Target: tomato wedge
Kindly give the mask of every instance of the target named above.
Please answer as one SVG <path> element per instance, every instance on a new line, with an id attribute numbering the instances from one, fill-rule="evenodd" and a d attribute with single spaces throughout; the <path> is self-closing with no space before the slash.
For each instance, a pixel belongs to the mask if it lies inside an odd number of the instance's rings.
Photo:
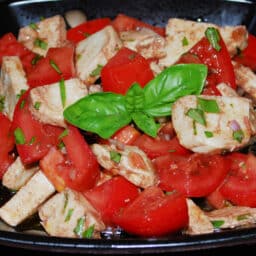
<path id="1" fill-rule="evenodd" d="M 142 56 L 138 53 L 125 47 L 124 47 L 119 50 L 115 56 L 111 58 L 107 64 L 102 68 L 101 74 L 102 86 L 104 91 L 108 91 L 117 93 L 121 94 L 125 94 L 131 85 L 136 82 L 140 84 L 143 88 L 154 76 L 150 66 L 149 61 Z"/>
<path id="2" fill-rule="evenodd" d="M 139 189 L 123 177 L 121 176 L 116 176 L 98 186 L 95 187 L 85 192 L 84 195 L 101 214 L 103 221 L 106 223 L 113 224 L 113 217 L 119 210 L 132 202 L 139 194 Z"/>
<path id="3" fill-rule="evenodd" d="M 221 194 L 225 199 L 230 201 L 234 204 L 242 206 L 256 207 L 256 157 L 251 154 L 246 155 L 241 153 L 231 153 L 227 157 L 231 164 L 230 170 L 226 180 L 219 190 Z"/>
<path id="4" fill-rule="evenodd" d="M 21 159 L 24 164 L 31 164 L 38 161 L 47 154 L 51 146 L 58 146 L 59 142 L 58 136 L 63 132 L 63 128 L 60 128 L 55 126 L 44 124 L 33 118 L 33 117 L 29 109 L 29 99 L 28 101 L 29 90 L 20 98 L 15 108 L 12 126 L 12 130 L 16 136 L 16 144 L 18 153 Z"/>
<path id="5" fill-rule="evenodd" d="M 195 153 L 187 157 L 175 154 L 171 154 L 162 156 L 155 159 L 155 164 L 160 181 L 159 185 L 163 190 L 168 191 L 176 190 L 180 192 L 189 197 L 203 197 L 208 195 L 214 191 L 221 183 L 225 178 L 227 174 L 228 170 L 228 165 L 224 156 L 216 155 L 199 154 Z"/>
<path id="6" fill-rule="evenodd" d="M 92 34 L 102 29 L 106 26 L 110 24 L 111 20 L 110 18 L 97 18 L 99 19 L 90 20 L 83 23 L 75 27 L 68 30 L 67 33 L 67 39 L 70 41 L 74 42 L 75 44 L 85 39 Z"/>
<path id="7" fill-rule="evenodd" d="M 126 232 L 142 236 L 158 236 L 163 235 L 174 232 L 180 229 L 185 227 L 188 223 L 188 214 L 186 201 L 185 197 L 175 192 L 171 194 L 166 195 L 160 188 L 156 187 L 149 187 L 144 190 L 133 202 L 125 207 L 117 214 L 114 217 L 115 224 L 123 228 Z"/>

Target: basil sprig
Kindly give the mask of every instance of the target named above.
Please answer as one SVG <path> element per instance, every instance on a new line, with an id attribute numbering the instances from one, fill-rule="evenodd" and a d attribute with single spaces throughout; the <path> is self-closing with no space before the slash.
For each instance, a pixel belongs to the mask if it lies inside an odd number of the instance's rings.
<path id="1" fill-rule="evenodd" d="M 65 109 L 64 116 L 67 121 L 83 130 L 96 133 L 103 138 L 109 138 L 119 129 L 133 121 L 141 130 L 152 137 L 156 137 L 159 126 L 155 121 L 154 117 L 170 116 L 172 104 L 179 98 L 186 95 L 196 94 L 200 94 L 203 88 L 207 74 L 207 67 L 202 64 L 178 64 L 167 68 L 152 80 L 142 89 L 138 83 L 133 84 L 129 89 L 126 95 L 122 95 L 109 92 L 101 92 L 88 95 Z"/>

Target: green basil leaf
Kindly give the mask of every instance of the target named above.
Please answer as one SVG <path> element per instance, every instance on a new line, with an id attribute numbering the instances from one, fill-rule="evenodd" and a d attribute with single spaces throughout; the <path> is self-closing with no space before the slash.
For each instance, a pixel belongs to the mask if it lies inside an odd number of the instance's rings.
<path id="1" fill-rule="evenodd" d="M 199 108 L 206 112 L 211 113 L 220 113 L 220 110 L 218 104 L 216 100 L 209 99 L 205 99 L 198 97 L 198 108 Z"/>
<path id="2" fill-rule="evenodd" d="M 220 39 L 220 37 L 219 33 L 217 29 L 213 27 L 209 27 L 205 32 L 205 35 L 208 40 L 212 46 L 216 51 L 220 51 L 221 49 L 221 47 L 219 43 Z"/>
<path id="3" fill-rule="evenodd" d="M 193 119 L 194 121 L 203 125 L 206 126 L 206 122 L 204 113 L 201 109 L 195 108 L 191 108 L 187 111 L 186 115 Z"/>
<path id="4" fill-rule="evenodd" d="M 174 65 L 164 70 L 144 87 L 144 112 L 151 116 L 167 116 L 171 114 L 171 108 L 172 104 L 179 98 L 186 95 L 196 95 L 200 94 L 204 86 L 207 74 L 207 66 L 200 64 L 177 64 L 179 65 Z"/>
<path id="5" fill-rule="evenodd" d="M 94 93 L 83 98 L 66 108 L 64 112 L 64 116 L 67 121 L 83 130 L 93 132 L 97 134 L 103 138 L 108 138 L 112 136 L 117 130 L 130 123 L 132 119 L 129 113 L 126 108 L 126 104 L 124 96 L 122 95 L 111 93 Z"/>
<path id="6" fill-rule="evenodd" d="M 126 106 L 127 110 L 131 112 L 138 111 L 142 110 L 144 106 L 144 93 L 143 89 L 138 83 L 134 83 L 129 89 L 126 94 L 125 96 Z"/>
<path id="7" fill-rule="evenodd" d="M 160 126 L 160 125 L 155 122 L 154 118 L 147 115 L 142 112 L 135 112 L 133 113 L 132 114 L 132 118 L 135 123 L 138 127 L 139 128 L 144 132 L 152 137 L 156 137 L 157 136 L 157 132 Z"/>

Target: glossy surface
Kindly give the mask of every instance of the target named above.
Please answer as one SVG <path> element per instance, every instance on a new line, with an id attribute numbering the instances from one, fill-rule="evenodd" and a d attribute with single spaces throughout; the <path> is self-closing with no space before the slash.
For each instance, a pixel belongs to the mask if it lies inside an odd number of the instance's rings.
<path id="1" fill-rule="evenodd" d="M 216 23 L 222 25 L 228 25 L 245 24 L 252 33 L 256 34 L 256 7 L 253 1 L 204 1 L 192 0 L 194 1 L 168 0 L 163 1 L 155 0 L 135 0 L 137 1 L 125 0 L 120 1 L 114 0 L 64 0 L 62 1 L 21 1 L 14 3 L 7 1 L 0 3 L 0 35 L 10 31 L 17 33 L 19 28 L 32 22 L 38 21 L 40 17 L 48 17 L 57 14 L 64 14 L 67 10 L 78 9 L 83 10 L 89 19 L 100 17 L 115 17 L 118 13 L 122 13 L 139 18 L 154 25 L 164 26 L 169 17 L 177 17 Z M 95 254 L 147 254 L 195 251 L 214 248 L 219 248 L 244 245 L 256 243 L 256 227 L 244 229 L 225 231 L 207 235 L 187 236 L 179 234 L 166 237 L 154 238 L 149 239 L 128 237 L 118 235 L 112 238 L 97 240 L 87 240 L 49 237 L 40 233 L 33 234 L 29 234 L 13 230 L 0 224 L 0 245 L 21 248 L 25 248 L 40 251 L 56 252 L 61 253 L 67 252 L 72 253 Z M 9 231 L 3 231 L 7 228 Z"/>

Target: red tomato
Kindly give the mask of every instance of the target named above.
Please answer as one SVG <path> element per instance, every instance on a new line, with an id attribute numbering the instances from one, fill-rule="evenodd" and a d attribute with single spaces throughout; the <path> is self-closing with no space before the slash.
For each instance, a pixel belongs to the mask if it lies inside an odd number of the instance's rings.
<path id="1" fill-rule="evenodd" d="M 206 200 L 210 206 L 214 207 L 215 209 L 219 209 L 224 208 L 227 204 L 227 203 L 225 199 L 221 193 L 220 192 L 218 188 L 206 197 Z"/>
<path id="2" fill-rule="evenodd" d="M 133 201 L 139 194 L 138 188 L 134 185 L 121 176 L 116 176 L 100 185 L 93 188 L 85 192 L 84 195 L 101 214 L 102 218 L 105 223 L 113 223 L 113 216 L 122 208 Z"/>
<path id="3" fill-rule="evenodd" d="M 204 36 L 190 51 L 190 53 L 197 55 L 201 62 L 208 66 L 209 70 L 210 73 L 214 74 L 216 78 L 216 82 L 215 86 L 220 83 L 223 82 L 235 89 L 236 87 L 234 70 L 231 61 L 227 48 L 223 40 L 220 35 L 220 39 L 219 44 L 221 48 L 220 51 L 215 50 L 212 46 L 208 39 Z"/>
<path id="4" fill-rule="evenodd" d="M 82 40 L 86 38 L 92 34 L 102 29 L 106 26 L 110 24 L 111 20 L 110 18 L 97 18 L 99 19 L 90 20 L 83 23 L 75 27 L 68 30 L 67 33 L 67 39 L 75 43 L 77 43 Z"/>
<path id="5" fill-rule="evenodd" d="M 225 199 L 228 200 L 237 205 L 253 207 L 256 207 L 256 157 L 251 154 L 247 155 L 240 153 L 231 153 L 227 157 L 231 164 L 230 171 L 224 183 L 220 188 L 220 192 Z"/>
<path id="6" fill-rule="evenodd" d="M 90 148 L 77 128 L 70 125 L 68 127 L 68 134 L 62 138 L 66 148 L 67 154 L 63 154 L 55 148 L 51 148 L 47 155 L 40 161 L 40 166 L 43 171 L 49 179 L 54 185 L 57 191 L 62 191 L 66 187 L 82 192 L 94 187 L 100 175 L 99 168 L 96 158 Z"/>
<path id="7" fill-rule="evenodd" d="M 116 18 L 112 21 L 112 26 L 119 32 L 125 31 L 136 30 L 143 27 L 151 29 L 160 35 L 164 37 L 165 35 L 165 29 L 160 27 L 153 26 L 147 23 L 141 21 L 135 18 L 122 14 L 118 14 Z"/>
<path id="8" fill-rule="evenodd" d="M 145 134 L 143 134 L 132 144 L 136 146 L 137 146 L 146 153 L 149 158 L 152 159 L 164 155 L 169 154 L 173 152 L 177 154 L 185 155 L 189 154 L 190 151 L 185 148 L 181 146 L 176 136 L 169 140 L 157 139 L 151 137 Z"/>
<path id="9" fill-rule="evenodd" d="M 3 174 L 4 174 L 10 165 L 13 161 L 13 156 L 12 158 L 9 154 L 14 148 L 14 139 L 13 135 L 11 131 L 11 122 L 4 114 L 0 112 L 0 128 L 1 126 L 0 133 L 0 146 L 1 144 L 0 151 L 0 179 L 2 179 Z"/>
<path id="10" fill-rule="evenodd" d="M 115 56 L 111 58 L 107 64 L 102 68 L 101 74 L 102 86 L 104 91 L 109 91 L 122 94 L 125 94 L 131 85 L 136 82 L 140 84 L 143 88 L 152 78 L 153 80 L 154 76 L 149 63 L 146 59 L 136 52 L 129 49 L 125 47 L 119 50 Z"/>
<path id="11" fill-rule="evenodd" d="M 69 79 L 75 76 L 74 55 L 74 47 L 60 47 L 58 48 L 51 48 L 49 49 L 46 57 L 39 60 L 33 67 L 27 75 L 28 83 L 31 87 L 35 87 L 49 84 L 57 82 L 62 78 L 65 80 Z M 60 72 L 56 71 L 53 66 L 56 65 Z M 51 62 L 54 63 L 52 66 Z"/>
<path id="12" fill-rule="evenodd" d="M 163 235 L 174 232 L 184 227 L 188 224 L 188 214 L 186 201 L 185 197 L 177 193 L 173 193 L 169 195 L 165 195 L 161 189 L 157 187 L 149 187 L 144 190 L 132 203 L 125 207 L 117 214 L 114 217 L 115 224 L 121 226 L 126 232 L 142 236 L 158 236 Z"/>
<path id="13" fill-rule="evenodd" d="M 19 129 L 22 136 L 24 136 L 25 142 L 21 144 L 16 144 L 19 155 L 21 159 L 24 164 L 30 164 L 35 162 L 39 160 L 46 155 L 50 147 L 58 145 L 59 141 L 58 137 L 62 133 L 63 129 L 55 126 L 40 123 L 38 120 L 34 119 L 29 109 L 29 104 L 28 99 L 29 91 L 20 98 L 20 99 L 15 108 L 12 127 L 12 131 Z"/>
<path id="14" fill-rule="evenodd" d="M 1 67 L 3 55 L 4 56 L 19 56 L 23 65 L 25 70 L 29 70 L 30 69 L 32 65 L 31 63 L 33 58 L 34 58 L 35 54 L 33 53 L 24 46 L 24 45 L 17 41 L 16 37 L 11 33 L 8 33 L 6 34 L 0 38 L 0 65 Z"/>
<path id="15" fill-rule="evenodd" d="M 208 195 L 214 191 L 220 184 L 225 178 L 228 171 L 228 167 L 225 159 L 223 156 L 217 155 L 197 154 L 195 153 L 188 157 L 175 154 L 171 154 L 162 156 L 155 159 L 155 164 L 160 181 L 159 185 L 163 190 L 168 191 L 176 190 L 190 197 L 203 197 Z"/>
<path id="16" fill-rule="evenodd" d="M 139 131 L 132 126 L 130 125 L 128 125 L 118 130 L 111 138 L 120 142 L 127 145 L 132 145 L 140 135 L 141 135 Z"/>
<path id="17" fill-rule="evenodd" d="M 236 56 L 235 56 L 234 60 L 245 66 L 249 67 L 254 71 L 256 71 L 256 51 L 255 53 L 256 45 L 256 36 L 249 34 L 248 39 L 248 44 L 246 48 L 240 53 Z"/>

